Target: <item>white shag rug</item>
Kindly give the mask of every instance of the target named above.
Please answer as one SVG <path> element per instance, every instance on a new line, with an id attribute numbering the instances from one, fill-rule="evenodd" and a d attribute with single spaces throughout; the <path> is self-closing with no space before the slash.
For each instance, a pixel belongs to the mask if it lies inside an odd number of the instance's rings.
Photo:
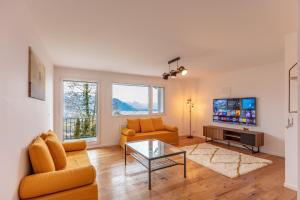
<path id="1" fill-rule="evenodd" d="M 223 148 L 206 143 L 202 143 L 200 144 L 182 147 L 180 148 L 187 152 L 187 158 L 208 168 L 217 172 L 230 178 L 234 178 L 255 170 L 266 166 L 273 163 L 272 161 L 255 157 Z"/>

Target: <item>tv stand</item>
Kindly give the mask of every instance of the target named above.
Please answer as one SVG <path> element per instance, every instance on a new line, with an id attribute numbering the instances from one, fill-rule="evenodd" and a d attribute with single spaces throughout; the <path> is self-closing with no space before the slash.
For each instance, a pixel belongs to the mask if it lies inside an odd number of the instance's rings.
<path id="1" fill-rule="evenodd" d="M 246 130 L 230 128 L 215 126 L 204 126 L 203 129 L 203 134 L 206 138 L 206 142 L 213 141 L 226 141 L 229 146 L 231 142 L 239 143 L 240 144 L 249 150 L 253 153 L 257 153 L 260 152 L 260 147 L 264 145 L 264 134 L 263 132 L 259 132 Z M 210 140 L 207 139 L 210 138 Z"/>

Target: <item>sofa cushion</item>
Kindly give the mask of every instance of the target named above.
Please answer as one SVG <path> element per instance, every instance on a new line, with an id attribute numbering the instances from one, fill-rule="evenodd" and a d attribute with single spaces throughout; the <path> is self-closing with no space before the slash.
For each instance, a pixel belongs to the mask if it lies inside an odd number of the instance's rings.
<path id="1" fill-rule="evenodd" d="M 83 151 L 77 151 L 67 152 L 67 164 L 66 169 L 78 168 L 79 167 L 87 166 L 91 164 L 89 159 L 88 154 L 86 150 L 81 150 Z"/>
<path id="2" fill-rule="evenodd" d="M 53 131 L 52 130 L 48 130 L 47 132 L 41 134 L 40 137 L 44 140 L 46 140 L 47 136 L 51 135 L 52 136 L 56 137 L 57 139 L 57 134 Z"/>
<path id="3" fill-rule="evenodd" d="M 140 119 L 141 131 L 142 133 L 151 132 L 155 131 L 152 121 L 151 117 L 150 119 Z"/>
<path id="4" fill-rule="evenodd" d="M 77 151 L 85 150 L 87 146 L 87 144 L 85 140 L 77 140 L 73 141 L 63 142 L 62 144 L 66 152 Z"/>
<path id="5" fill-rule="evenodd" d="M 152 122 L 155 130 L 156 131 L 164 130 L 165 127 L 164 126 L 163 121 L 161 117 L 157 118 L 152 118 Z"/>
<path id="6" fill-rule="evenodd" d="M 51 155 L 49 150 L 45 142 L 41 137 L 37 137 L 33 142 L 33 143 L 29 145 L 29 154 L 34 173 L 43 173 L 48 172 L 55 171 L 55 167 L 54 162 Z"/>
<path id="7" fill-rule="evenodd" d="M 166 125 L 164 125 L 165 130 L 173 132 L 178 132 L 178 127 L 174 126 Z"/>
<path id="8" fill-rule="evenodd" d="M 122 128 L 121 132 L 122 132 L 123 135 L 130 136 L 134 136 L 135 134 L 135 130 L 126 128 Z"/>
<path id="9" fill-rule="evenodd" d="M 138 119 L 127 119 L 127 126 L 130 130 L 131 129 L 135 130 L 136 133 L 141 132 L 140 120 Z"/>
<path id="10" fill-rule="evenodd" d="M 60 170 L 65 168 L 67 164 L 67 160 L 65 151 L 63 146 L 59 140 L 58 139 L 58 138 L 52 135 L 48 135 L 45 140 L 50 152 L 54 162 L 55 168 L 56 170 Z"/>
<path id="11" fill-rule="evenodd" d="M 149 139 L 155 139 L 160 140 L 167 143 L 173 144 L 177 144 L 178 142 L 178 133 L 174 132 L 166 131 L 153 131 L 155 132 L 150 132 L 135 134 L 137 135 L 130 137 L 129 135 L 127 138 L 128 143 L 130 141 L 144 140 Z"/>
<path id="12" fill-rule="evenodd" d="M 38 197 L 72 189 L 87 185 L 94 183 L 96 175 L 96 171 L 93 166 L 89 165 L 89 166 L 65 170 L 55 171 L 50 173 L 46 173 L 36 174 L 24 177 L 21 182 L 19 192 L 21 199 L 26 199 Z M 75 199 L 86 199 L 84 198 L 79 198 L 79 197 Z M 54 197 L 50 199 L 55 199 Z M 67 198 L 70 199 L 72 198 Z"/>

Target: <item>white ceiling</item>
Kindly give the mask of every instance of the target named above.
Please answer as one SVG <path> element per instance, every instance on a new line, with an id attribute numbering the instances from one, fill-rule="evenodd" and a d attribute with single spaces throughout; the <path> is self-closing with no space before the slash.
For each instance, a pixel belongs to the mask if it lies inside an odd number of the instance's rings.
<path id="1" fill-rule="evenodd" d="M 167 61 L 177 56 L 182 56 L 181 64 L 188 67 L 193 77 L 200 77 L 207 74 L 232 70 L 283 61 L 284 51 L 284 34 L 296 31 L 297 10 L 297 0 L 291 0 L 181 0 L 126 0 L 28 0 L 30 10 L 33 15 L 37 30 L 55 65 L 59 66 L 101 70 L 135 74 L 159 76 L 168 69 Z"/>

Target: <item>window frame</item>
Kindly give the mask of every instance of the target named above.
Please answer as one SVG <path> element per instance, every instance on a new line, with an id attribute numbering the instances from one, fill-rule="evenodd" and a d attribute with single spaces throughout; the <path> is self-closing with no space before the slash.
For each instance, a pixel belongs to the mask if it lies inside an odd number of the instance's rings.
<path id="1" fill-rule="evenodd" d="M 165 87 L 163 86 L 152 85 L 150 86 L 151 90 L 151 103 L 152 105 L 151 110 L 151 114 L 154 115 L 158 115 L 165 114 L 166 105 L 165 102 L 165 96 L 166 98 L 165 91 Z M 153 89 L 156 88 L 162 88 L 163 90 L 163 96 L 162 94 L 163 100 L 162 104 L 163 106 L 163 112 L 153 112 Z"/>
<path id="2" fill-rule="evenodd" d="M 86 140 L 88 147 L 93 147 L 91 146 L 99 145 L 101 142 L 101 132 L 100 134 L 101 128 L 101 111 L 100 113 L 101 102 L 99 97 L 101 90 L 101 84 L 99 81 L 95 80 L 90 80 L 75 78 L 62 78 L 60 79 L 61 85 L 61 89 L 60 94 L 62 99 L 61 108 L 60 106 L 61 112 L 60 110 L 61 120 L 61 129 L 62 133 L 61 137 L 62 141 L 73 141 L 71 140 L 64 140 L 63 124 L 64 114 L 64 109 L 65 105 L 64 98 L 64 82 L 78 82 L 95 83 L 96 85 L 96 102 L 95 102 L 97 106 L 96 115 L 96 140 L 94 141 L 90 141 Z M 81 140 L 79 139 L 74 139 L 77 140 Z"/>
<path id="3" fill-rule="evenodd" d="M 166 112 L 166 108 L 165 104 L 166 98 L 165 91 L 166 93 L 166 87 L 162 85 L 156 84 L 150 84 L 132 83 L 114 82 L 112 82 L 111 87 L 111 115 L 114 117 L 137 117 L 152 116 L 156 116 L 154 115 L 160 116 L 165 114 Z M 114 98 L 113 93 L 113 86 L 115 85 L 134 86 L 147 87 L 148 89 L 148 106 L 149 112 L 146 114 L 125 114 L 115 115 L 113 114 L 113 110 L 112 99 Z M 153 113 L 153 87 L 159 87 L 164 89 L 163 100 L 163 104 L 164 108 L 163 112 Z"/>

